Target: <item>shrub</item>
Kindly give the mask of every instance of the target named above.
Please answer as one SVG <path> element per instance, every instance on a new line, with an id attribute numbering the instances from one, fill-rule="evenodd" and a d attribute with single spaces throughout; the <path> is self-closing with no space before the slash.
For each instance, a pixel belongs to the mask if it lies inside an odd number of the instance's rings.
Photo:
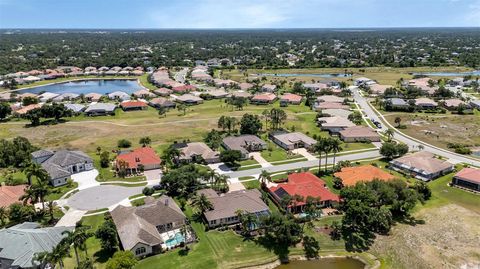
<path id="1" fill-rule="evenodd" d="M 125 139 L 122 139 L 118 141 L 117 144 L 119 148 L 127 148 L 131 147 L 131 142 Z"/>
<path id="2" fill-rule="evenodd" d="M 142 193 L 146 196 L 151 196 L 154 192 L 153 188 L 147 187 L 145 187 L 142 191 Z"/>

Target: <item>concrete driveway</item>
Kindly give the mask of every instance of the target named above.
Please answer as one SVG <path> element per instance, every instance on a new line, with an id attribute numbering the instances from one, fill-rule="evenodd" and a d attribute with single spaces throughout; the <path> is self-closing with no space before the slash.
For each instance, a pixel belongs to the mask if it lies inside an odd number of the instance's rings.
<path id="1" fill-rule="evenodd" d="M 144 171 L 144 175 L 145 175 L 147 181 L 153 181 L 158 180 L 159 183 L 162 175 L 162 170 L 160 169 L 153 169 L 155 170 L 150 170 Z"/>
<path id="2" fill-rule="evenodd" d="M 136 194 L 140 193 L 144 187 L 126 187 L 110 185 L 99 185 L 101 186 L 92 187 L 81 191 L 71 196 L 67 201 L 67 205 L 74 209 L 86 211 L 90 210 L 94 210 L 104 208 L 108 208 L 119 203 L 124 199 Z"/>
<path id="3" fill-rule="evenodd" d="M 73 181 L 78 183 L 78 189 L 81 190 L 101 185 L 96 180 L 97 175 L 98 177 L 99 172 L 95 169 L 93 169 L 93 170 L 81 172 L 82 173 L 73 174 L 71 177 Z"/>
<path id="4" fill-rule="evenodd" d="M 251 152 L 249 155 L 249 157 L 253 157 L 262 167 L 268 167 L 272 166 L 269 162 L 262 157 L 260 152 Z"/>
<path id="5" fill-rule="evenodd" d="M 317 160 L 319 160 L 304 148 L 299 148 L 297 149 L 292 150 L 293 153 L 301 155 L 307 159 L 308 161 Z"/>

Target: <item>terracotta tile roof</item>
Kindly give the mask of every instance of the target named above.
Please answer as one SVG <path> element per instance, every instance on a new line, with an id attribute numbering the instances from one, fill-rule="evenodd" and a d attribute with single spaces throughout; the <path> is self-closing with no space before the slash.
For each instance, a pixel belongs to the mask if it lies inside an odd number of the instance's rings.
<path id="1" fill-rule="evenodd" d="M 296 195 L 300 195 L 305 198 L 309 196 L 315 197 L 319 197 L 323 201 L 339 201 L 339 196 L 331 192 L 326 186 L 325 182 L 309 172 L 305 172 L 301 173 L 295 173 L 288 175 L 288 182 L 279 184 L 274 187 L 270 187 L 269 190 L 274 196 L 281 200 L 281 197 L 279 197 L 278 193 L 285 192 L 291 196 Z M 296 205 L 301 205 L 305 204 L 304 202 L 300 202 Z"/>
<path id="2" fill-rule="evenodd" d="M 387 172 L 379 168 L 375 167 L 371 165 L 362 165 L 364 166 L 349 167 L 345 167 L 341 169 L 341 171 L 334 174 L 335 177 L 342 179 L 344 186 L 352 186 L 361 181 L 366 182 L 371 181 L 375 179 L 386 181 L 394 179 L 395 177 Z"/>
<path id="3" fill-rule="evenodd" d="M 196 89 L 196 87 L 192 85 L 183 85 L 181 86 L 177 86 L 172 88 L 173 91 L 176 92 L 185 92 L 192 91 Z"/>
<path id="4" fill-rule="evenodd" d="M 40 104 L 30 104 L 32 105 L 28 105 L 16 111 L 17 114 L 25 114 L 30 111 L 34 109 L 36 109 L 42 107 L 42 105 Z"/>
<path id="5" fill-rule="evenodd" d="M 464 168 L 454 176 L 454 177 L 474 183 L 480 184 L 480 169 L 468 168 Z"/>
<path id="6" fill-rule="evenodd" d="M 302 100 L 302 96 L 290 93 L 286 93 L 288 94 L 284 94 L 281 98 L 281 100 L 294 103 L 301 102 Z"/>
<path id="7" fill-rule="evenodd" d="M 0 186 L 0 207 L 7 207 L 11 204 L 16 203 L 14 202 L 19 202 L 19 198 L 24 194 L 24 191 L 27 186 L 28 185 L 17 185 L 15 186 Z"/>
<path id="8" fill-rule="evenodd" d="M 252 98 L 252 101 L 266 101 L 270 102 L 276 99 L 276 95 L 272 93 L 268 93 L 264 94 L 260 94 L 256 95 Z"/>
<path id="9" fill-rule="evenodd" d="M 123 108 L 127 108 L 142 107 L 147 107 L 147 104 L 141 101 L 125 101 L 127 102 L 123 102 L 119 105 Z"/>
<path id="10" fill-rule="evenodd" d="M 161 160 L 156 153 L 151 147 L 141 147 L 143 148 L 138 148 L 130 152 L 121 154 L 117 156 L 116 160 L 119 161 L 119 160 L 123 160 L 127 162 L 129 168 L 138 168 L 138 165 L 141 164 L 145 166 L 150 165 L 157 164 L 161 163 Z"/>

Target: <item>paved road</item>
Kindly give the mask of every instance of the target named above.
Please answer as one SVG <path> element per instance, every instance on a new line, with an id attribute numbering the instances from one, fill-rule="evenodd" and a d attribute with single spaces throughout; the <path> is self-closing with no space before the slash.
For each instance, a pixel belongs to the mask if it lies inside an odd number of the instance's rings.
<path id="1" fill-rule="evenodd" d="M 174 78 L 177 82 L 184 83 L 186 78 L 186 75 L 188 71 L 188 68 L 184 68 L 178 72 L 174 74 Z"/>
<path id="2" fill-rule="evenodd" d="M 297 162 L 260 168 L 224 173 L 232 178 L 259 175 L 263 169 L 271 173 L 279 172 L 283 171 L 292 170 L 303 168 L 309 168 L 313 167 L 318 166 L 318 160 L 307 161 Z M 336 157 L 336 162 L 344 160 L 348 160 L 352 161 L 354 160 L 369 159 L 380 157 L 379 151 L 367 151 L 369 152 L 364 152 L 339 156 Z M 333 164 L 333 155 L 328 158 L 327 163 L 329 164 Z M 325 162 L 325 158 L 322 158 L 322 166 Z"/>
<path id="3" fill-rule="evenodd" d="M 402 133 L 387 122 L 385 118 L 375 112 L 364 97 L 360 95 L 357 87 L 352 89 L 354 99 L 363 110 L 366 115 L 371 119 L 373 119 L 382 123 L 382 131 L 386 131 L 389 127 L 395 130 L 394 138 L 399 141 L 406 144 L 411 148 L 418 149 L 418 145 L 423 145 L 424 149 L 425 150 L 437 155 L 447 158 L 453 163 L 458 163 L 462 162 L 477 166 L 480 166 L 480 161 L 472 159 L 456 153 L 443 149 L 434 146 L 408 136 Z"/>
<path id="4" fill-rule="evenodd" d="M 74 209 L 87 211 L 88 210 L 94 210 L 103 208 L 107 208 L 114 205 L 119 203 L 124 199 L 136 194 L 140 193 L 144 187 L 126 187 L 111 185 L 102 185 L 82 190 L 75 194 L 70 197 L 67 202 L 67 205 Z"/>

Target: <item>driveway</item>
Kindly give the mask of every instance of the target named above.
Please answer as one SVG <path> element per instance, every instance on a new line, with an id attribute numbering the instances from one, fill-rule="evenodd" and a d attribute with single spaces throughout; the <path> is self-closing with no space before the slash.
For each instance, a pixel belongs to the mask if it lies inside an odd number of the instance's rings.
<path id="1" fill-rule="evenodd" d="M 162 170 L 160 169 L 153 169 L 155 170 L 150 170 L 144 171 L 144 175 L 145 175 L 147 181 L 159 181 L 156 183 L 160 182 L 160 181 L 162 174 Z"/>
<path id="2" fill-rule="evenodd" d="M 253 157 L 262 167 L 268 167 L 272 166 L 271 164 L 262 157 L 260 152 L 251 152 L 249 155 L 249 157 Z"/>
<path id="3" fill-rule="evenodd" d="M 95 169 L 92 170 L 83 172 L 75 174 L 74 173 L 71 177 L 73 181 L 78 183 L 78 189 L 81 190 L 93 187 L 98 186 L 100 185 L 98 181 L 96 181 L 96 177 L 98 176 L 99 172 Z"/>
<path id="4" fill-rule="evenodd" d="M 293 153 L 302 155 L 303 156 L 308 160 L 310 161 L 314 160 L 318 160 L 317 158 L 310 153 L 304 148 L 300 148 L 292 150 Z"/>
<path id="5" fill-rule="evenodd" d="M 83 211 L 94 210 L 104 208 L 108 208 L 119 203 L 124 199 L 136 194 L 140 193 L 144 187 L 126 187 L 110 185 L 99 185 L 101 186 L 92 187 L 81 191 L 71 196 L 67 201 L 67 205 L 74 209 L 79 210 L 85 210 Z"/>
<path id="6" fill-rule="evenodd" d="M 61 219 L 57 222 L 55 226 L 58 227 L 69 227 L 76 226 L 76 223 L 81 220 L 81 219 L 84 215 L 86 212 L 86 211 L 71 209 L 69 209 Z"/>

